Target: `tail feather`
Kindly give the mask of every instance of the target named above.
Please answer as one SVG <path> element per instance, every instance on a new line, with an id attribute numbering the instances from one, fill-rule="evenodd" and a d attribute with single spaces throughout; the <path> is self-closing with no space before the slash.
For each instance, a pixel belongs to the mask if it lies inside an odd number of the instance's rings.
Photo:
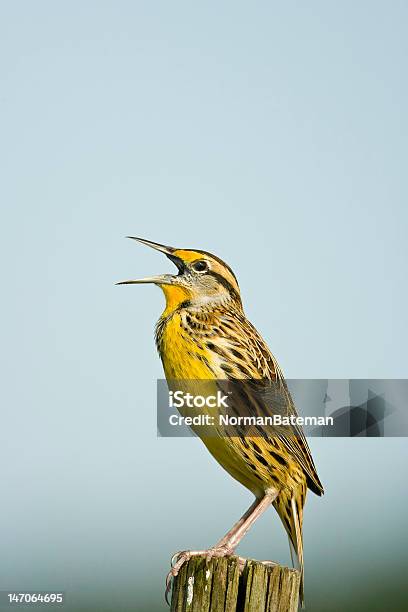
<path id="1" fill-rule="evenodd" d="M 303 546 L 302 521 L 303 516 L 299 516 L 297 508 L 295 496 L 291 498 L 292 520 L 291 528 L 292 533 L 289 538 L 293 541 L 293 545 L 296 554 L 301 576 L 300 579 L 300 584 L 299 595 L 301 606 L 304 607 L 304 569 Z"/>
<path id="2" fill-rule="evenodd" d="M 290 536 L 288 534 L 288 539 L 290 554 L 292 566 L 297 569 L 299 569 L 298 565 L 299 566 L 297 557 L 297 553 L 292 543 Z"/>
<path id="3" fill-rule="evenodd" d="M 304 606 L 304 573 L 303 540 L 302 528 L 303 518 L 303 507 L 305 499 L 305 492 L 303 488 L 299 490 L 285 490 L 281 492 L 274 505 L 284 525 L 288 535 L 290 551 L 293 566 L 300 571 L 300 579 L 299 597 L 302 608 Z"/>

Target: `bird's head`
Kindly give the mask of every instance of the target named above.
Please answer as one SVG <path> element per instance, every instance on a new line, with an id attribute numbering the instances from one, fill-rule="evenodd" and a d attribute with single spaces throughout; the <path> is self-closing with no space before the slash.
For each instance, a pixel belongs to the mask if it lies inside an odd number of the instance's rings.
<path id="1" fill-rule="evenodd" d="M 128 237 L 165 254 L 176 266 L 179 273 L 175 275 L 167 274 L 133 280 L 125 280 L 116 284 L 143 284 L 148 283 L 158 285 L 164 292 L 166 299 L 166 313 L 172 312 L 183 303 L 200 306 L 205 304 L 210 306 L 214 304 L 230 303 L 241 307 L 240 291 L 236 277 L 230 267 L 219 258 L 205 251 L 189 249 L 179 249 L 152 242 L 141 238 Z"/>

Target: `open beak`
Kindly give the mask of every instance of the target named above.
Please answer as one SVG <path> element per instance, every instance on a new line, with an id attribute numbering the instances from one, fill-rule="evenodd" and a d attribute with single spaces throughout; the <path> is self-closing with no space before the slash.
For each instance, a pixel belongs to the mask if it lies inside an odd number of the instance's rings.
<path id="1" fill-rule="evenodd" d="M 129 236 L 126 237 L 139 242 L 163 253 L 176 265 L 180 274 L 184 268 L 184 264 L 182 260 L 174 255 L 172 254 L 178 249 L 137 237 Z M 159 285 L 164 284 L 172 284 L 176 277 L 169 274 L 155 276 L 132 280 L 127 280 L 116 283 L 117 285 L 132 284 L 146 284 L 151 283 Z"/>

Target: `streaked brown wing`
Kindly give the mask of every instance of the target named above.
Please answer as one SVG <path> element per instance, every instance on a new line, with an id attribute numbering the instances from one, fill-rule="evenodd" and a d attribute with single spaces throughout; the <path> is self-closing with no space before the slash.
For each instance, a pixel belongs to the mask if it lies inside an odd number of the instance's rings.
<path id="1" fill-rule="evenodd" d="M 243 415 L 248 416 L 261 414 L 266 416 L 276 414 L 276 412 L 297 416 L 297 412 L 278 363 L 257 331 L 245 317 L 229 315 L 220 318 L 220 328 L 226 332 L 222 350 L 231 357 L 225 361 L 229 367 L 226 373 L 229 380 L 239 380 L 243 378 L 268 379 L 276 382 L 276 386 L 279 387 L 278 400 L 282 405 L 273 405 L 266 400 L 261 400 L 257 395 L 257 401 L 241 403 Z M 307 477 L 309 488 L 319 495 L 325 492 L 318 476 L 309 447 L 302 428 L 294 424 L 291 428 L 293 435 L 281 434 L 276 434 L 289 454 L 301 466 Z M 267 433 L 261 427 L 257 427 L 261 436 L 267 439 Z M 240 411 L 240 402 L 235 408 Z M 238 353 L 242 359 L 236 358 Z M 232 362 L 235 367 L 230 367 Z"/>

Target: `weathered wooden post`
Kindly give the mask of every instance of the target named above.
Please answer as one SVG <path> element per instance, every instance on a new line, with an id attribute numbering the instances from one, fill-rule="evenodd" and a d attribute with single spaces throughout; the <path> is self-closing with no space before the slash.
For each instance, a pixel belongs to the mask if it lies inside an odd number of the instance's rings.
<path id="1" fill-rule="evenodd" d="M 296 570 L 273 564 L 266 565 L 254 560 L 247 560 L 241 571 L 238 557 L 232 556 L 221 558 L 213 558 L 207 562 L 205 556 L 196 556 L 183 565 L 173 584 L 171 607 L 171 612 L 297 612 L 298 608 L 299 595 L 300 573 Z"/>

